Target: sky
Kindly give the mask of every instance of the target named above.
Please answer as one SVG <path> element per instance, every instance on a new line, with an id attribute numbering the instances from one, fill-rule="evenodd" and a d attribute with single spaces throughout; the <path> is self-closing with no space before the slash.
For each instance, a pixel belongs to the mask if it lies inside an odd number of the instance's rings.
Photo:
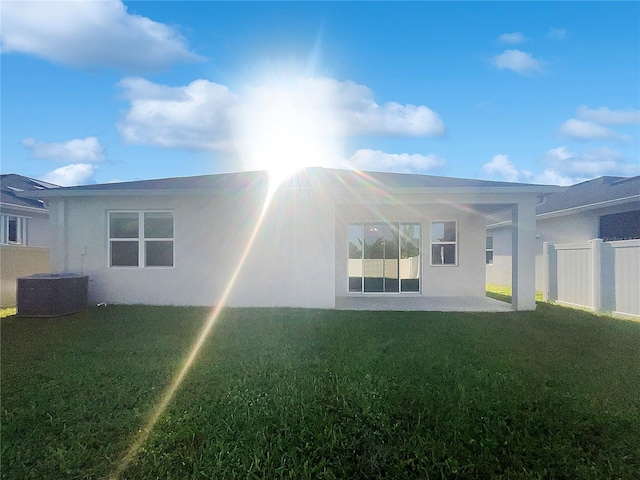
<path id="1" fill-rule="evenodd" d="M 1 173 L 16 173 L 65 186 L 250 170 L 289 171 L 306 165 L 546 184 L 569 185 L 604 175 L 625 176 L 640 175 L 640 2 L 367 2 L 57 1 L 4 0 L 0 3 L 1 71 Z"/>

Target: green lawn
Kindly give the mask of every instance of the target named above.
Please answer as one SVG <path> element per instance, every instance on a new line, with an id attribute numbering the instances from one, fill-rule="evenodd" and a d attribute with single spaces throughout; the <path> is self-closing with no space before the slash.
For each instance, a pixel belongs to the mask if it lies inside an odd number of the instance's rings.
<path id="1" fill-rule="evenodd" d="M 637 479 L 640 468 L 640 323 L 617 320 L 541 303 L 536 312 L 489 314 L 354 312 L 284 309 L 234 309 L 226 311 L 175 399 L 121 479 L 361 479 L 494 478 Z M 49 319 L 5 318 L 1 320 L 1 475 L 3 479 L 99 479 L 109 477 L 188 350 L 208 313 L 206 309 L 111 306 L 72 316 Z"/>

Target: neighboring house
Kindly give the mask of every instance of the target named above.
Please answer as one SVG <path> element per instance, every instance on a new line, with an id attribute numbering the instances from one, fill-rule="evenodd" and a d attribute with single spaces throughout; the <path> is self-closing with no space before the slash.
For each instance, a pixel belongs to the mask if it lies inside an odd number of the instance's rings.
<path id="1" fill-rule="evenodd" d="M 51 184 L 16 174 L 0 175 L 0 275 L 1 283 L 0 307 L 15 306 L 16 302 L 16 278 L 49 271 L 49 257 L 48 248 L 50 239 L 49 220 L 49 213 L 43 202 L 39 198 L 39 192 L 57 187 Z M 24 192 L 35 192 L 34 198 L 25 198 L 18 195 Z"/>
<path id="2" fill-rule="evenodd" d="M 536 207 L 536 247 L 536 289 L 542 291 L 544 282 L 542 261 L 543 243 L 560 244 L 585 243 L 598 237 L 606 241 L 636 239 L 640 238 L 640 176 L 630 177 L 617 177 L 605 176 L 571 186 L 566 191 L 545 197 L 544 201 Z M 511 222 L 498 214 L 489 219 L 487 230 L 487 284 L 511 285 L 511 241 L 510 234 Z"/>
<path id="3" fill-rule="evenodd" d="M 535 206 L 541 197 L 561 190 L 556 187 L 405 174 L 361 172 L 308 167 L 281 184 L 261 218 L 270 183 L 267 172 L 248 172 L 60 188 L 43 192 L 50 205 L 53 233 L 52 272 L 88 274 L 90 302 L 133 304 L 216 305 L 229 287 L 228 306 L 422 310 L 501 310 L 506 305 L 485 297 L 485 243 L 487 215 L 508 207 L 514 214 L 514 292 L 513 309 L 534 309 L 534 249 Z M 236 276 L 238 263 L 245 262 Z"/>

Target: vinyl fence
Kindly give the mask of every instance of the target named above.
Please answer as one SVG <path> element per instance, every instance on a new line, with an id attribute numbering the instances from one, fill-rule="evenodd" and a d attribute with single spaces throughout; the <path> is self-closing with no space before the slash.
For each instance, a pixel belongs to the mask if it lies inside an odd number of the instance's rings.
<path id="1" fill-rule="evenodd" d="M 543 299 L 562 304 L 584 308 L 598 312 L 608 313 L 627 318 L 640 319 L 640 240 L 630 240 L 610 242 L 604 242 L 600 239 L 595 239 L 587 243 L 554 245 L 544 242 L 543 248 L 544 282 Z"/>

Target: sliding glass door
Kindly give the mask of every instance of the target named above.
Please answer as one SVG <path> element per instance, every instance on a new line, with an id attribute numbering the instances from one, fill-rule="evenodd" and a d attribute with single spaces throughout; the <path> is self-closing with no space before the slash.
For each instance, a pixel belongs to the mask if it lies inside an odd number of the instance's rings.
<path id="1" fill-rule="evenodd" d="M 420 223 L 359 223 L 349 225 L 348 237 L 349 243 L 349 291 L 365 293 L 419 292 L 419 267 Z"/>

